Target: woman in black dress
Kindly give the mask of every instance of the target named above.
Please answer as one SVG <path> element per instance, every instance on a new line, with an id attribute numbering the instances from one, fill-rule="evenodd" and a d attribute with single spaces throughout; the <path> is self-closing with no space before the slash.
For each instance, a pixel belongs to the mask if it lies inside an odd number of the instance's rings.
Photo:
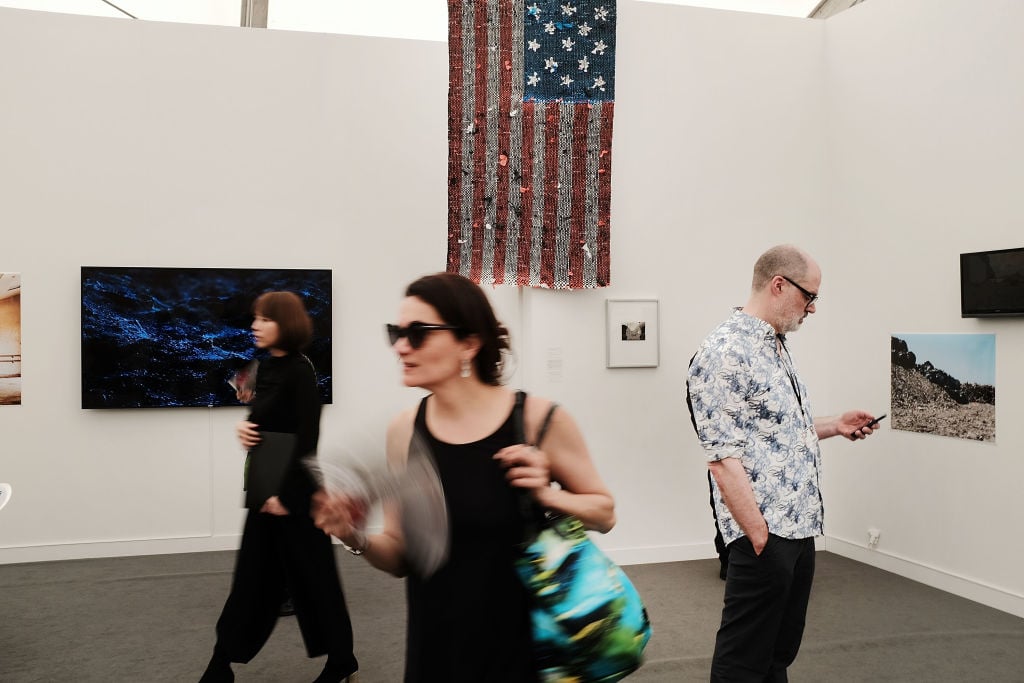
<path id="1" fill-rule="evenodd" d="M 483 291 L 464 276 L 446 273 L 424 277 L 411 284 L 401 305 L 398 324 L 387 329 L 400 361 L 404 385 L 427 389 L 431 394 L 392 421 L 388 433 L 388 458 L 396 470 L 404 466 L 414 428 L 422 435 L 435 461 L 442 482 L 450 523 L 450 547 L 447 562 L 429 578 L 410 574 L 407 583 L 408 618 L 405 681 L 411 683 L 445 681 L 451 683 L 521 683 L 536 680 L 527 594 L 516 574 L 515 562 L 525 529 L 520 497 L 526 491 L 544 508 L 576 515 L 588 528 L 606 532 L 614 525 L 614 502 L 594 466 L 578 427 L 566 410 L 555 410 L 541 450 L 518 443 L 512 416 L 516 393 L 500 385 L 504 356 L 508 349 L 508 332 L 499 324 Z M 319 526 L 339 537 L 355 554 L 362 554 L 376 567 L 399 576 L 408 573 L 399 508 L 385 506 L 383 533 L 367 536 L 360 524 L 364 511 L 360 502 L 325 494 L 319 497 L 315 515 Z M 545 399 L 529 395 L 524 406 L 525 433 L 532 441 L 552 403 Z"/>
<path id="2" fill-rule="evenodd" d="M 239 396 L 252 402 L 249 418 L 239 423 L 236 431 L 243 448 L 252 449 L 260 440 L 261 431 L 295 434 L 295 446 L 278 494 L 267 499 L 260 509 L 248 510 L 230 593 L 216 627 L 217 640 L 213 656 L 200 683 L 235 680 L 229 663 L 250 661 L 260 650 L 274 628 L 284 598 L 290 595 L 309 657 L 329 655 L 325 666 L 316 683 L 345 682 L 359 668 L 354 655 L 352 630 L 340 583 L 330 538 L 315 526 L 310 515 L 310 501 L 318 486 L 301 461 L 317 451 L 321 405 L 313 365 L 300 351 L 312 338 L 312 323 L 299 296 L 290 292 L 266 292 L 254 301 L 252 329 L 256 348 L 269 351 L 269 356 L 260 362 L 253 396 Z"/>

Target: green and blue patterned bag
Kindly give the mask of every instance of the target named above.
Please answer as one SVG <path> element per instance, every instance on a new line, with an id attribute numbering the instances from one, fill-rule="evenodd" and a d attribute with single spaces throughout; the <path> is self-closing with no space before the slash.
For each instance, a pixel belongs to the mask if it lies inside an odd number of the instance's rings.
<path id="1" fill-rule="evenodd" d="M 580 519 L 566 515 L 538 514 L 534 503 L 531 520 L 536 534 L 524 547 L 517 562 L 517 571 L 531 598 L 534 651 L 541 680 L 547 683 L 590 683 L 619 681 L 641 666 L 643 651 L 651 636 L 651 625 L 641 598 L 625 573 L 590 540 Z M 515 420 L 523 443 L 522 406 L 525 395 L 521 391 L 517 399 Z M 552 406 L 537 436 L 536 443 L 540 443 L 556 406 Z"/>

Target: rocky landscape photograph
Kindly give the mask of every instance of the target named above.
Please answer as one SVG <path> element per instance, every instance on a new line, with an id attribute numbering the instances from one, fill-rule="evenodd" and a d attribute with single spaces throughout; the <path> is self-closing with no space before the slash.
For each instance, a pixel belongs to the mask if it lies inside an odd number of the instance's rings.
<path id="1" fill-rule="evenodd" d="M 957 334 L 941 335 L 901 334 L 891 336 L 891 426 L 895 429 L 980 441 L 995 442 L 995 334 Z"/>

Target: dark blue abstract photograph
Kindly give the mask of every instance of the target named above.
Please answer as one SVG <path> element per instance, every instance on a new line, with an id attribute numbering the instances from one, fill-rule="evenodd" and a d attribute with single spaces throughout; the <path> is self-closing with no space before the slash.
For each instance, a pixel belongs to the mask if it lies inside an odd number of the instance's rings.
<path id="1" fill-rule="evenodd" d="M 208 407 L 241 405 L 230 382 L 236 373 L 261 354 L 255 350 L 250 329 L 253 301 L 264 291 L 289 290 L 301 296 L 314 323 L 313 341 L 304 352 L 316 368 L 323 403 L 332 402 L 331 332 L 331 269 L 156 268 L 138 267 L 81 267 L 82 308 L 82 408 Z"/>

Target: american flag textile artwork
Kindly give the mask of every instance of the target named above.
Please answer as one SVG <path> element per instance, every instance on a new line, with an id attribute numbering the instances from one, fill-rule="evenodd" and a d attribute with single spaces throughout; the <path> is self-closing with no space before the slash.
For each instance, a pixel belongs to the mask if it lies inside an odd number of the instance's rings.
<path id="1" fill-rule="evenodd" d="M 449 232 L 447 270 L 465 275 L 476 282 L 567 289 L 590 289 L 609 285 L 609 229 L 611 148 L 614 96 L 615 0 L 449 0 L 450 87 L 449 92 Z"/>

